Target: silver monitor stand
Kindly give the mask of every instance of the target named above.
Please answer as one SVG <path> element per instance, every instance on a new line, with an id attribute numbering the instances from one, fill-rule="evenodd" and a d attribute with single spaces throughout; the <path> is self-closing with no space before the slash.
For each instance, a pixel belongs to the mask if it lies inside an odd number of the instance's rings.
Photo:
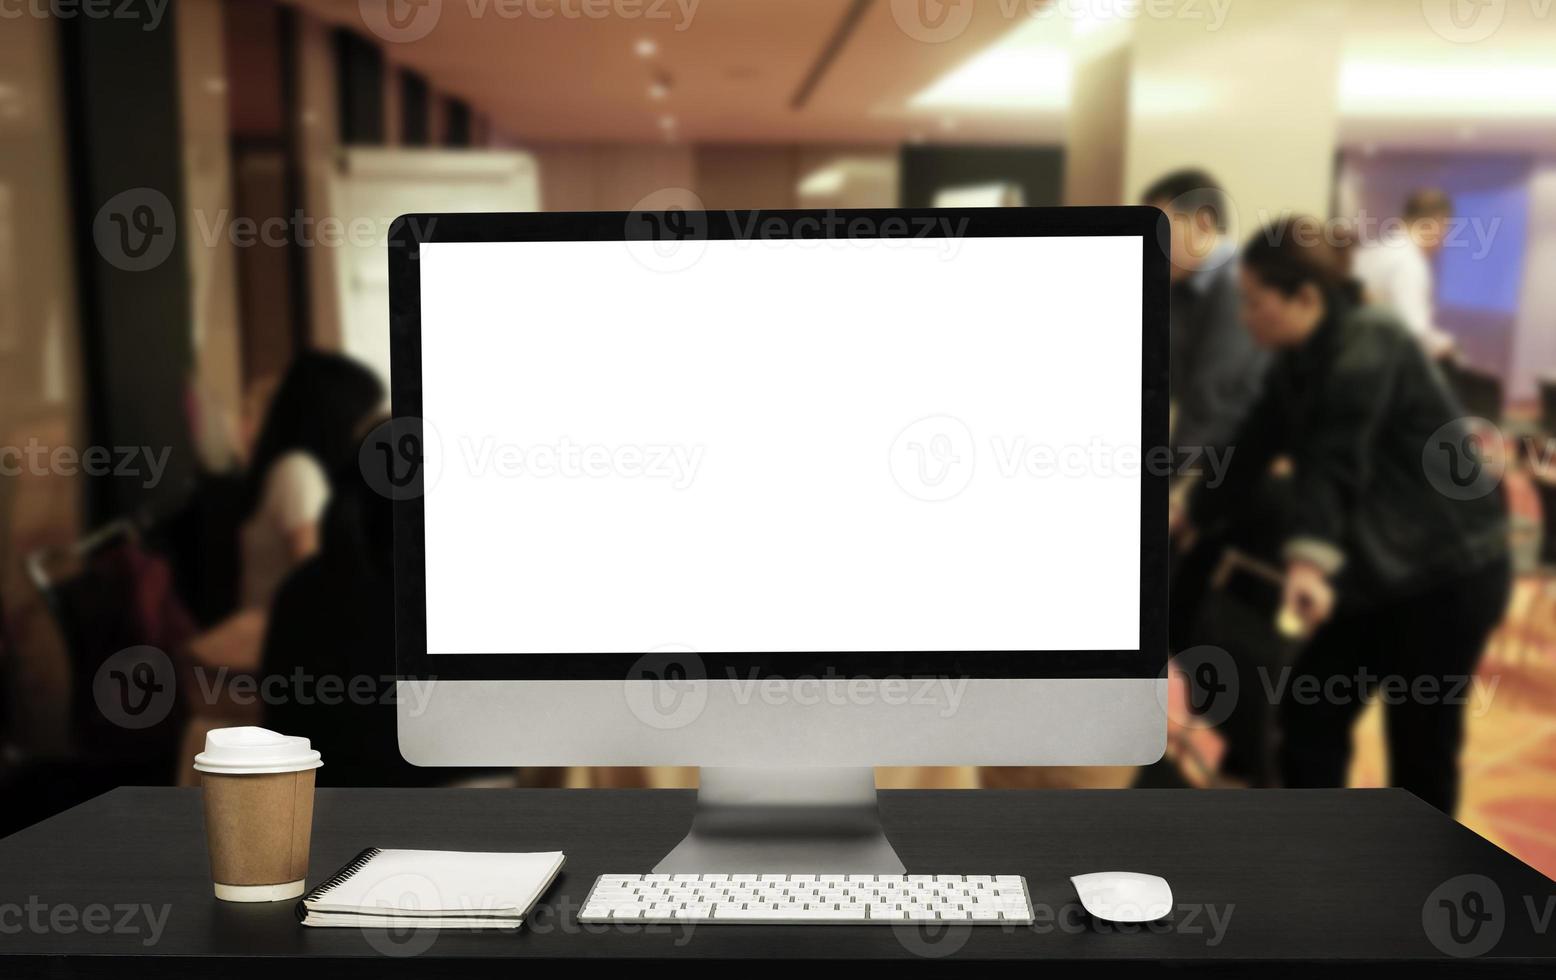
<path id="1" fill-rule="evenodd" d="M 905 866 L 886 837 L 879 819 L 873 768 L 707 768 L 701 768 L 696 812 L 688 835 L 653 868 L 656 873 L 905 873 Z"/>

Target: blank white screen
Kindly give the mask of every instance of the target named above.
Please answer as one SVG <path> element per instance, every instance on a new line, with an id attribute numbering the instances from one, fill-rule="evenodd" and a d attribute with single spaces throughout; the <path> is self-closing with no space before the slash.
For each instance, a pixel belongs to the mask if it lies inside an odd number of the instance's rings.
<path id="1" fill-rule="evenodd" d="M 425 499 L 427 638 L 430 653 L 640 652 L 670 646 L 708 652 L 1137 650 L 1140 517 L 1141 240 L 1122 237 L 847 242 L 704 242 L 689 265 L 666 272 L 641 243 L 434 243 L 421 247 L 422 375 L 429 486 Z"/>

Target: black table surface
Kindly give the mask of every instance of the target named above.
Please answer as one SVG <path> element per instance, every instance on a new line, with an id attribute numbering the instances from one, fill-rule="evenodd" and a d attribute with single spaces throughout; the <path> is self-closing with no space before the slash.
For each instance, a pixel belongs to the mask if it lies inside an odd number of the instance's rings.
<path id="1" fill-rule="evenodd" d="M 302 928 L 292 902 L 249 905 L 215 901 L 209 884 L 198 790 L 124 787 L 0 841 L 0 976 L 496 976 L 527 960 L 682 960 L 685 967 L 774 958 L 894 961 L 894 968 L 943 970 L 959 959 L 997 965 L 1090 965 L 1231 975 L 1372 971 L 1383 962 L 1407 962 L 1420 975 L 1556 975 L 1556 884 L 1402 790 L 888 791 L 880 795 L 888 833 L 912 873 L 1024 874 L 1039 918 L 1035 926 L 922 927 L 908 926 L 579 925 L 577 910 L 597 874 L 646 872 L 686 831 L 695 801 L 691 791 L 435 789 L 319 790 L 309 882 L 319 882 L 367 846 L 480 850 L 564 850 L 567 866 L 520 931 L 398 934 L 380 930 Z M 1101 869 L 1159 873 L 1171 883 L 1177 908 L 1165 924 L 1119 927 L 1088 919 L 1067 876 Z"/>

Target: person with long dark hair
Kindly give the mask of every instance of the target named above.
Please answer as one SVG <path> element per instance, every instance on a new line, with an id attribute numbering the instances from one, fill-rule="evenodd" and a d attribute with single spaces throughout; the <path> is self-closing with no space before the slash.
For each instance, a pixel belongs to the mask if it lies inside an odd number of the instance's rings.
<path id="1" fill-rule="evenodd" d="M 247 608 L 265 608 L 284 576 L 318 549 L 320 518 L 330 497 L 330 475 L 354 453 L 362 424 L 381 408 L 386 394 L 382 384 L 370 369 L 341 354 L 307 351 L 295 358 L 274 394 L 258 436 L 248 470 L 242 540 L 242 605 Z"/>
<path id="2" fill-rule="evenodd" d="M 321 786 L 412 786 L 441 785 L 478 779 L 512 783 L 514 771 L 465 768 L 421 768 L 404 761 L 397 747 L 397 725 L 392 527 L 393 501 L 373 487 L 352 452 L 331 474 L 334 491 L 322 518 L 319 552 L 299 565 L 278 587 L 271 609 L 261 660 L 261 677 L 279 681 L 293 696 L 266 701 L 264 724 L 280 732 L 307 737 L 329 763 L 317 776 Z M 520 771 L 526 785 L 561 785 L 562 769 L 532 769 Z M 372 428 L 372 418 L 360 427 Z"/>
<path id="3" fill-rule="evenodd" d="M 287 697 L 266 705 L 265 724 L 277 730 L 308 738 L 330 763 L 331 774 L 320 772 L 321 786 L 431 785 L 448 780 L 448 774 L 435 769 L 418 769 L 403 761 L 396 747 L 396 708 L 393 701 L 394 631 L 391 501 L 371 488 L 355 459 L 346 459 L 331 474 L 335 490 L 321 520 L 319 553 L 304 561 L 277 587 L 264 644 L 262 675 L 317 685 L 320 679 L 332 679 L 340 686 L 338 697 Z"/>
<path id="4" fill-rule="evenodd" d="M 1342 249 L 1316 218 L 1290 218 L 1272 224 L 1249 239 L 1241 258 L 1241 316 L 1254 341 L 1277 352 L 1261 396 L 1233 440 L 1233 457 L 1220 485 L 1197 487 L 1185 512 L 1173 515 L 1175 530 L 1236 522 L 1251 491 L 1273 468 L 1289 472 L 1279 520 L 1285 576 L 1282 616 L 1310 634 L 1289 676 L 1268 686 L 1281 692 L 1280 771 L 1287 786 L 1343 786 L 1351 754 L 1351 726 L 1369 698 L 1385 694 L 1390 779 L 1450 814 L 1457 804 L 1464 710 L 1462 697 L 1489 635 L 1504 611 L 1510 588 L 1506 509 L 1495 479 L 1482 472 L 1466 413 L 1409 330 L 1389 311 L 1362 306 Z M 1266 686 L 1250 678 L 1242 684 L 1242 697 L 1261 696 Z"/>

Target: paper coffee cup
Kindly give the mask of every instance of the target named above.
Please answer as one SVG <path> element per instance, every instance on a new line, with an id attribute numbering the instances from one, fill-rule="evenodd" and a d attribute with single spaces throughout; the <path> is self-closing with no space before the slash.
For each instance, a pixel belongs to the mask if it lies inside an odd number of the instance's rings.
<path id="1" fill-rule="evenodd" d="M 305 890 L 311 838 L 315 770 L 323 763 L 306 738 L 287 736 L 255 726 L 212 730 L 207 736 L 204 751 L 195 757 L 194 767 L 201 775 L 205 825 L 216 898 L 239 902 L 279 901 L 301 897 Z"/>

